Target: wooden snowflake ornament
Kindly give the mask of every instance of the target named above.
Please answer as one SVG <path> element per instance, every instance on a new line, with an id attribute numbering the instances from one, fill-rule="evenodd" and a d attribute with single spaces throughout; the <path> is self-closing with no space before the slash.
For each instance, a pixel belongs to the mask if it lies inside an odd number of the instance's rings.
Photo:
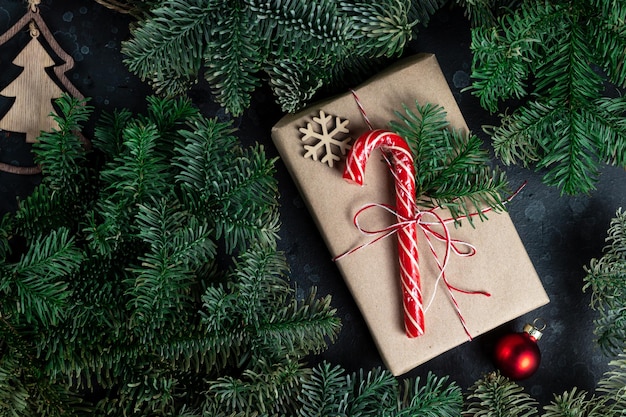
<path id="1" fill-rule="evenodd" d="M 344 136 L 350 131 L 346 128 L 350 120 L 343 120 L 339 117 L 335 116 L 333 121 L 333 115 L 326 115 L 324 111 L 320 110 L 319 117 L 313 117 L 313 123 L 309 122 L 306 127 L 298 128 L 303 135 L 300 139 L 305 143 L 304 148 L 306 151 L 303 157 L 308 158 L 328 164 L 332 169 L 335 161 L 340 161 L 342 156 L 346 154 L 351 147 L 350 143 L 352 138 Z M 317 142 L 311 144 L 305 142 L 311 142 L 311 138 Z"/>
<path id="2" fill-rule="evenodd" d="M 48 132 L 59 127 L 53 116 L 56 115 L 53 105 L 54 100 L 60 98 L 65 90 L 74 97 L 80 99 L 84 98 L 64 74 L 74 66 L 73 58 L 61 48 L 40 15 L 38 8 L 39 0 L 29 0 L 29 11 L 12 27 L 6 32 L 0 36 L 0 46 L 6 43 L 23 30 L 29 30 L 31 39 L 23 48 L 12 61 L 13 65 L 22 68 L 21 73 L 0 91 L 1 96 L 14 99 L 13 104 L 0 120 L 0 129 L 25 134 L 27 144 L 36 142 L 42 131 Z M 41 171 L 39 167 L 20 167 L 0 162 L 0 170 L 24 175 L 37 173 Z M 57 58 L 64 62 L 58 66 L 49 51 L 53 52 Z M 55 80 L 45 70 L 52 66 Z M 86 139 L 81 136 L 81 140 L 87 143 Z"/>

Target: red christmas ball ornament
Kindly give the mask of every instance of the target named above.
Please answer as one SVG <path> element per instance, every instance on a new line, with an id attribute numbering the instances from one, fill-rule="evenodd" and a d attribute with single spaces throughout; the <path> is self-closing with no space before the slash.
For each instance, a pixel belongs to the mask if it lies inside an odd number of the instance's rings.
<path id="1" fill-rule="evenodd" d="M 541 359 L 541 354 L 537 342 L 542 337 L 542 330 L 546 329 L 545 323 L 540 329 L 534 324 L 538 321 L 536 320 L 531 324 L 525 324 L 522 332 L 509 334 L 501 338 L 497 343 L 494 349 L 494 361 L 496 366 L 501 372 L 505 376 L 512 380 L 521 380 L 530 377 L 538 369 Z"/>

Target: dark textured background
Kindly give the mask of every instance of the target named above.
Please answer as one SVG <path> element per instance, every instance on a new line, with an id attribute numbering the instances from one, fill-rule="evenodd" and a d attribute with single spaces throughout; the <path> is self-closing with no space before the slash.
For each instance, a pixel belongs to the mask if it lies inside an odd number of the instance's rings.
<path id="1" fill-rule="evenodd" d="M 493 369 L 490 356 L 494 342 L 505 333 L 520 330 L 525 323 L 540 316 L 549 324 L 539 344 L 543 355 L 542 364 L 536 375 L 521 383 L 542 405 L 550 402 L 555 394 L 575 387 L 591 392 L 607 367 L 609 359 L 602 355 L 593 343 L 592 322 L 594 314 L 589 308 L 589 294 L 582 292 L 584 267 L 592 257 L 600 257 L 607 228 L 618 207 L 626 207 L 626 172 L 622 169 L 605 167 L 596 191 L 589 195 L 564 196 L 556 189 L 543 186 L 540 173 L 517 167 L 507 167 L 511 185 L 528 180 L 528 185 L 509 207 L 512 218 L 551 300 L 550 304 L 442 355 L 411 371 L 408 376 L 426 375 L 430 370 L 440 376 L 448 375 L 464 389 Z M 145 106 L 145 98 L 150 89 L 124 68 L 119 44 L 128 37 L 128 19 L 91 1 L 81 0 L 43 0 L 41 7 L 42 16 L 63 48 L 75 58 L 76 66 L 67 76 L 96 108 L 96 114 L 122 107 L 140 112 Z M 281 199 L 282 238 L 279 246 L 287 255 L 292 271 L 291 278 L 302 288 L 317 285 L 320 295 L 330 294 L 343 322 L 343 328 L 338 340 L 320 357 L 353 370 L 383 366 L 368 331 L 305 206 L 283 164 L 279 160 L 277 167 Z M 431 52 L 435 54 L 471 130 L 486 139 L 481 126 L 497 123 L 497 119 L 480 108 L 476 99 L 467 92 L 460 91 L 470 83 L 471 62 L 469 25 L 459 10 L 446 8 L 436 14 L 426 29 L 422 27 L 406 53 Z M 272 156 L 278 156 L 270 137 L 270 129 L 282 115 L 268 91 L 264 87 L 255 93 L 252 107 L 235 122 L 243 143 L 261 142 Z M 14 209 L 16 196 L 27 195 L 40 178 L 0 173 L 0 214 Z M 28 163 L 28 152 L 20 135 L 1 135 L 0 140 L 0 161 Z M 4 32 L 21 17 L 26 7 L 22 0 L 0 0 L 0 31 Z M 192 99 L 206 115 L 227 118 L 224 112 L 212 102 L 207 88 L 202 83 L 191 92 Z M 10 65 L 11 44 L 0 48 L 0 89 L 15 77 Z M 0 114 L 4 114 L 11 102 L 0 97 Z"/>

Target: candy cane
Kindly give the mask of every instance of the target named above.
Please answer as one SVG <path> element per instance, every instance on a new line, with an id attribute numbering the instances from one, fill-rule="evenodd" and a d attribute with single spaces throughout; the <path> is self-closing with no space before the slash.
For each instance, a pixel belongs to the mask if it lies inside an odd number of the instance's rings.
<path id="1" fill-rule="evenodd" d="M 390 162 L 395 181 L 396 203 L 397 222 L 401 225 L 398 229 L 398 246 L 405 328 L 407 336 L 411 338 L 424 334 L 424 317 L 418 259 L 416 210 L 415 195 L 415 170 L 410 149 L 404 139 L 395 133 L 384 130 L 373 130 L 365 133 L 356 140 L 347 157 L 343 178 L 359 185 L 363 185 L 365 166 L 372 151 L 377 148 L 390 153 L 392 158 Z"/>

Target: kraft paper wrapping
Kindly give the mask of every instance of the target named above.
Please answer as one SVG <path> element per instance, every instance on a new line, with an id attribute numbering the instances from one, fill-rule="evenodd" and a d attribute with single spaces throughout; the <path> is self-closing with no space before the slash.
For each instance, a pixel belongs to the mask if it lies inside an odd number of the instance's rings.
<path id="1" fill-rule="evenodd" d="M 444 282 L 436 283 L 438 268 L 423 235 L 418 237 L 420 244 L 420 265 L 424 304 L 428 304 L 437 286 L 432 303 L 425 314 L 425 335 L 412 339 L 407 338 L 404 332 L 396 235 L 392 235 L 337 261 L 337 265 L 371 332 L 384 363 L 394 375 L 400 375 L 452 348 L 469 340 L 450 300 Z M 364 187 L 347 183 L 342 177 L 345 157 L 332 167 L 304 156 L 305 151 L 299 130 L 321 111 L 348 120 L 349 135 L 355 139 L 368 128 L 351 93 L 347 92 L 330 100 L 316 104 L 301 112 L 283 117 L 272 130 L 272 138 L 295 183 L 298 187 L 333 258 L 372 239 L 355 229 L 352 216 L 364 205 L 372 203 L 395 204 L 393 178 L 380 155 L 373 154 L 366 166 Z M 488 291 L 492 297 L 454 293 L 472 338 L 548 303 L 549 299 L 508 214 L 490 212 L 487 221 L 474 220 L 474 229 L 465 220 L 460 228 L 451 227 L 452 237 L 473 244 L 477 249 L 477 254 L 469 258 L 451 257 L 446 272 L 447 279 L 455 286 L 471 290 Z M 434 56 L 429 54 L 421 54 L 402 61 L 355 89 L 358 96 L 374 128 L 388 128 L 388 121 L 395 119 L 394 110 L 401 110 L 403 102 L 413 108 L 416 100 L 421 104 L 436 103 L 446 110 L 451 127 L 467 131 L 466 124 Z M 359 220 L 371 230 L 395 223 L 395 216 L 382 210 L 370 210 Z"/>

